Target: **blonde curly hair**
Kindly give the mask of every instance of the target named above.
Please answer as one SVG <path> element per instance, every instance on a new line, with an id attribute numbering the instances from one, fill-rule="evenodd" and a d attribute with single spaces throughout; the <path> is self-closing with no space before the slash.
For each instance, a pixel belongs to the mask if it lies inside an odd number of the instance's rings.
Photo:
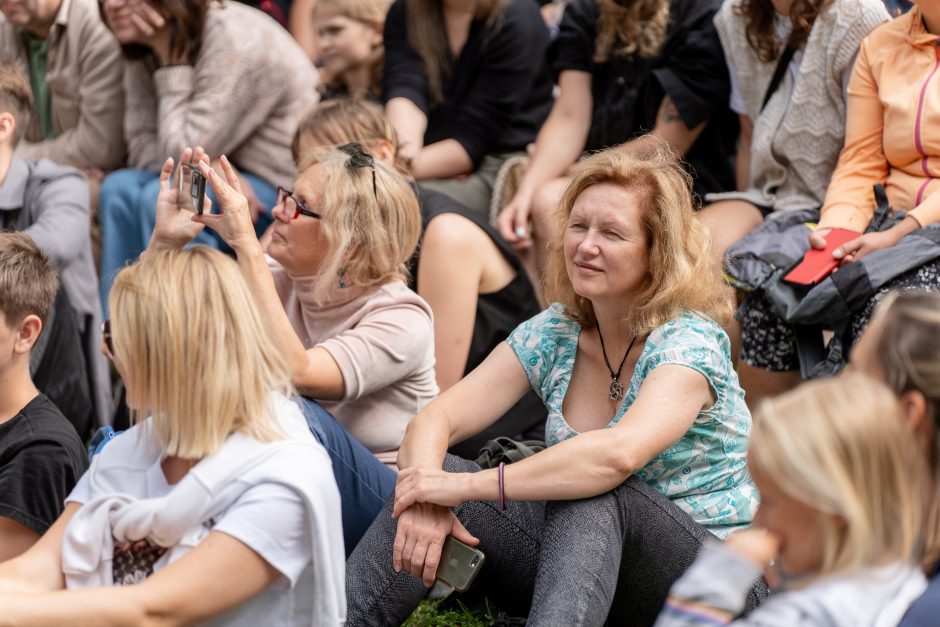
<path id="1" fill-rule="evenodd" d="M 594 62 L 604 63 L 612 56 L 627 56 L 634 55 L 644 58 L 650 58 L 657 55 L 665 41 L 669 18 L 669 0 L 596 0 L 599 12 Z"/>

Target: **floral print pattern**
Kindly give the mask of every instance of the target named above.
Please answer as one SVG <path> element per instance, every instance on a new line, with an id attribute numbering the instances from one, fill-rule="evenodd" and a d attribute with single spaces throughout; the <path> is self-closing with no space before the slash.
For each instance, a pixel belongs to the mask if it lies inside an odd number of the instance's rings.
<path id="1" fill-rule="evenodd" d="M 645 378 L 657 367 L 664 365 L 681 365 L 698 371 L 707 379 L 717 399 L 714 405 L 700 412 L 691 428 L 672 446 L 658 455 L 635 474 L 670 499 L 699 523 L 720 537 L 751 522 L 758 503 L 758 495 L 746 468 L 746 451 L 751 424 L 751 417 L 730 358 L 730 343 L 726 334 L 714 321 L 691 311 L 683 311 L 677 318 L 653 331 L 647 339 L 620 406 L 607 428 L 614 426 L 632 405 Z M 566 314 L 562 305 L 555 304 L 515 329 L 508 340 L 524 368 L 531 386 L 547 406 L 546 443 L 550 446 L 579 434 L 563 418 L 562 407 L 573 369 L 581 326 Z"/>

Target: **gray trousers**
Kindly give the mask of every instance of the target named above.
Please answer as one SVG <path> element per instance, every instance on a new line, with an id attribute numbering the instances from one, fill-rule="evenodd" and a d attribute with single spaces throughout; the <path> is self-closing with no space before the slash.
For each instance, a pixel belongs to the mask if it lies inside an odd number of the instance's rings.
<path id="1" fill-rule="evenodd" d="M 458 518 L 478 540 L 487 560 L 474 584 L 510 615 L 528 616 L 528 626 L 602 626 L 606 621 L 618 625 L 653 625 L 671 586 L 693 562 L 703 541 L 712 535 L 656 490 L 632 476 L 614 490 L 593 498 L 570 501 L 511 502 L 503 513 L 495 502 L 470 502 L 453 509 Z M 421 581 L 406 572 L 395 573 L 392 568 L 392 550 L 396 529 L 389 500 L 346 563 L 348 627 L 364 625 L 401 625 L 427 593 Z M 475 472 L 480 469 L 475 463 L 448 455 L 443 468 L 449 472 Z M 752 609 L 767 592 L 762 584 L 750 592 L 747 609 Z"/>

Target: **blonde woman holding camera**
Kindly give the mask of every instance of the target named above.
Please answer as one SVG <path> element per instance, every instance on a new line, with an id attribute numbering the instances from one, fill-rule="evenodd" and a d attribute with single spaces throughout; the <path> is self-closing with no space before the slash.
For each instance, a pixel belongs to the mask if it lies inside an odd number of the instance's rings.
<path id="1" fill-rule="evenodd" d="M 239 191 L 238 177 L 225 156 L 219 161 L 225 180 L 211 168 L 201 150 L 183 152 L 184 163 L 194 157 L 217 197 L 219 213 L 197 215 L 177 205 L 177 192 L 169 182 L 174 163 L 168 158 L 161 173 L 162 187 L 151 248 L 182 248 L 207 224 L 236 252 L 239 266 L 258 302 L 277 348 L 290 364 L 292 384 L 304 398 L 300 401 L 317 438 L 330 450 L 343 499 L 344 529 L 349 553 L 394 487 L 394 471 L 375 462 L 393 463 L 409 420 L 438 394 L 434 368 L 433 327 L 429 305 L 406 286 L 404 264 L 412 255 L 420 234 L 421 215 L 411 185 L 393 169 L 365 152 L 359 144 L 347 144 L 342 149 L 317 152 L 298 165 L 300 173 L 291 190 L 279 189 L 271 240 L 265 251 L 254 232 L 247 200 Z"/>

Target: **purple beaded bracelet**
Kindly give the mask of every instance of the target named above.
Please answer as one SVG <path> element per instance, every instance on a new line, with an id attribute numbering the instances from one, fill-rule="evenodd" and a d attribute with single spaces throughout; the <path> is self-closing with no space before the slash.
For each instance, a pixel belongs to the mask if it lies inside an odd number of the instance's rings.
<path id="1" fill-rule="evenodd" d="M 505 495 L 504 484 L 504 470 L 505 464 L 504 462 L 500 462 L 498 469 L 499 504 L 501 511 L 505 511 L 507 502 Z"/>

